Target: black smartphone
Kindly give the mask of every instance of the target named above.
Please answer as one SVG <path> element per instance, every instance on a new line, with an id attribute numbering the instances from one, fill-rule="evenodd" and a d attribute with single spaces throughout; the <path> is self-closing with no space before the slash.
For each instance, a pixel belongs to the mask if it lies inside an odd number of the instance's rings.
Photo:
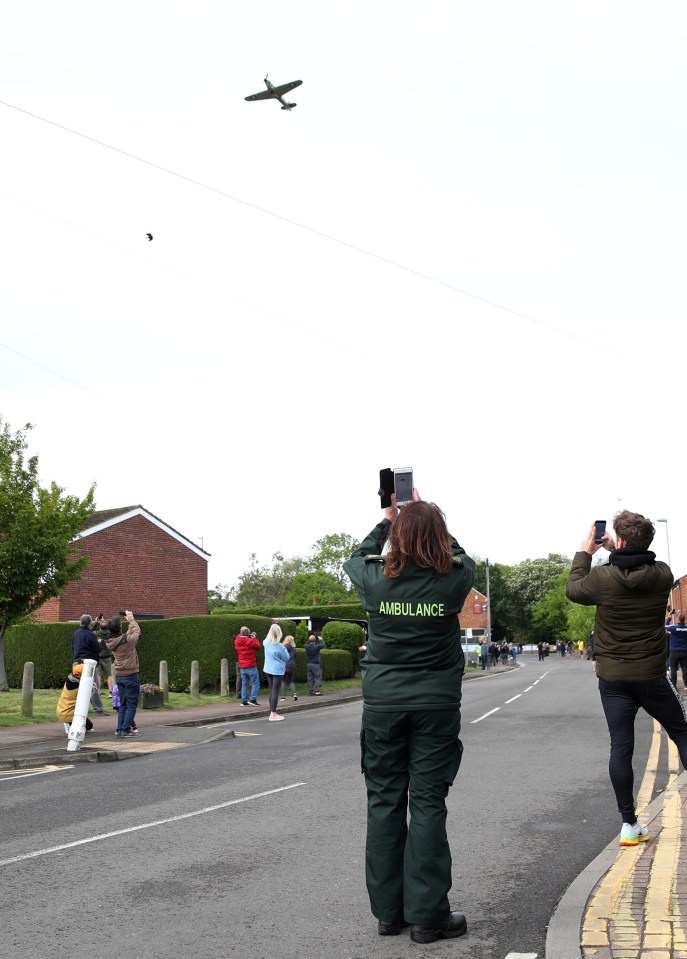
<path id="1" fill-rule="evenodd" d="M 118 614 L 122 618 L 126 616 L 126 611 L 120 610 Z"/>
<path id="2" fill-rule="evenodd" d="M 396 505 L 401 506 L 412 501 L 413 485 L 413 473 L 412 468 L 394 468 L 394 489 L 396 496 Z"/>
<path id="3" fill-rule="evenodd" d="M 597 520 L 594 522 L 595 528 L 595 535 L 594 540 L 595 544 L 602 544 L 603 538 L 606 528 L 606 520 Z"/>

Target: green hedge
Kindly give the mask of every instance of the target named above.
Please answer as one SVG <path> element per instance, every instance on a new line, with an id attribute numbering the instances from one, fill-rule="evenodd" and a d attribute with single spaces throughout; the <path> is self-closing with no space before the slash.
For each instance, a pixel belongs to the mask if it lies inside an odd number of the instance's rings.
<path id="1" fill-rule="evenodd" d="M 355 623 L 341 622 L 329 622 L 322 628 L 322 636 L 328 647 L 338 650 L 345 650 L 349 652 L 354 670 L 358 668 L 360 656 L 359 647 L 365 642 L 365 635 L 363 629 Z"/>
<path id="2" fill-rule="evenodd" d="M 227 658 L 229 666 L 230 689 L 236 673 L 236 658 L 233 640 L 242 626 L 246 626 L 262 639 L 267 634 L 273 618 L 250 616 L 243 614 L 236 616 L 211 617 L 206 616 L 144 621 L 140 623 L 142 635 L 138 650 L 142 682 L 157 682 L 159 677 L 159 661 L 167 660 L 170 691 L 182 692 L 189 690 L 191 661 L 198 660 L 201 689 L 219 691 L 221 658 Z M 61 688 L 71 664 L 71 637 L 78 625 L 71 623 L 15 625 L 8 630 L 5 640 L 5 658 L 9 685 L 13 688 L 21 687 L 24 662 L 34 662 L 34 688 Z M 354 674 L 347 665 L 335 657 L 325 668 L 323 662 L 323 675 L 330 679 L 347 678 Z M 300 683 L 306 680 L 306 658 L 303 650 L 297 650 L 296 676 Z M 296 634 L 296 625 L 292 621 L 279 620 L 284 634 Z M 258 666 L 262 673 L 264 650 L 256 650 Z M 323 654 L 337 654 L 337 650 L 324 650 Z"/>
<path id="3" fill-rule="evenodd" d="M 227 611 L 220 609 L 213 610 L 212 615 L 218 615 L 222 617 L 229 616 L 263 616 L 281 618 L 287 618 L 291 616 L 310 616 L 341 619 L 367 620 L 367 614 L 360 604 L 352 601 L 352 603 L 309 606 L 264 606 L 240 608 L 231 608 Z"/>

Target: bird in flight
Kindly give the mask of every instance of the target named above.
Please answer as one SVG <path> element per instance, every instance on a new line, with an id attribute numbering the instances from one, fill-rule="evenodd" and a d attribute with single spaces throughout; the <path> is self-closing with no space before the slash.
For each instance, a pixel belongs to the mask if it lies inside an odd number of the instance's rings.
<path id="1" fill-rule="evenodd" d="M 152 233 L 147 233 L 146 235 L 148 239 L 149 242 L 153 240 L 153 236 Z"/>

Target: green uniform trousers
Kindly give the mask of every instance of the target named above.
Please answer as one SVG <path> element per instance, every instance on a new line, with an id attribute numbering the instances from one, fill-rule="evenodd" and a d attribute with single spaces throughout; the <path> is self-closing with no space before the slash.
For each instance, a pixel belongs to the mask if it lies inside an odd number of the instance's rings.
<path id="1" fill-rule="evenodd" d="M 451 910 L 447 896 L 452 885 L 451 869 L 452 861 L 446 831 L 446 797 L 460 766 L 462 747 L 460 740 L 460 710 L 454 709 L 442 710 L 378 712 L 364 709 L 361 734 L 362 771 L 365 775 L 368 799 L 366 854 L 366 880 L 373 916 L 390 921 L 403 919 L 414 924 L 430 925 L 447 919 Z"/>

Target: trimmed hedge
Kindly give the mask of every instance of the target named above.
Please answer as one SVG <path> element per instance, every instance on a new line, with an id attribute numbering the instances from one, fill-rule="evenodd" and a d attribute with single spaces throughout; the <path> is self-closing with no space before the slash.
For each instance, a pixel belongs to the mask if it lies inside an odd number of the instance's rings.
<path id="1" fill-rule="evenodd" d="M 322 628 L 322 635 L 328 647 L 339 650 L 345 650 L 349 652 L 354 669 L 358 668 L 360 656 L 359 647 L 365 642 L 365 635 L 363 629 L 355 623 L 341 622 L 329 622 Z"/>
<path id="2" fill-rule="evenodd" d="M 366 621 L 368 617 L 366 612 L 360 604 L 352 601 L 352 603 L 309 606 L 262 606 L 239 608 L 231 608 L 226 612 L 221 609 L 213 610 L 213 615 L 218 615 L 224 617 L 229 615 L 234 616 L 266 616 L 272 618 L 287 618 L 291 616 L 300 616 L 304 615 L 346 620 L 350 619 Z"/>
<path id="3" fill-rule="evenodd" d="M 230 688 L 236 672 L 236 658 L 233 640 L 243 625 L 262 637 L 267 635 L 272 618 L 244 615 L 216 617 L 203 616 L 144 621 L 140 622 L 142 635 L 138 648 L 141 678 L 143 682 L 157 682 L 159 675 L 159 661 L 167 660 L 170 691 L 181 692 L 189 690 L 191 661 L 198 660 L 201 689 L 219 691 L 221 658 L 228 659 Z M 14 625 L 8 630 L 5 640 L 5 657 L 9 685 L 13 688 L 21 687 L 24 662 L 34 662 L 34 688 L 61 688 L 71 664 L 71 637 L 78 625 L 73 623 Z M 323 661 L 323 674 L 327 679 L 348 678 L 353 675 L 347 656 L 337 650 L 325 650 L 330 661 L 325 668 Z M 306 658 L 303 650 L 297 650 L 296 675 L 299 682 L 306 682 Z M 279 620 L 284 634 L 296 634 L 296 624 L 288 620 Z M 264 649 L 256 650 L 258 667 L 262 673 Z"/>

